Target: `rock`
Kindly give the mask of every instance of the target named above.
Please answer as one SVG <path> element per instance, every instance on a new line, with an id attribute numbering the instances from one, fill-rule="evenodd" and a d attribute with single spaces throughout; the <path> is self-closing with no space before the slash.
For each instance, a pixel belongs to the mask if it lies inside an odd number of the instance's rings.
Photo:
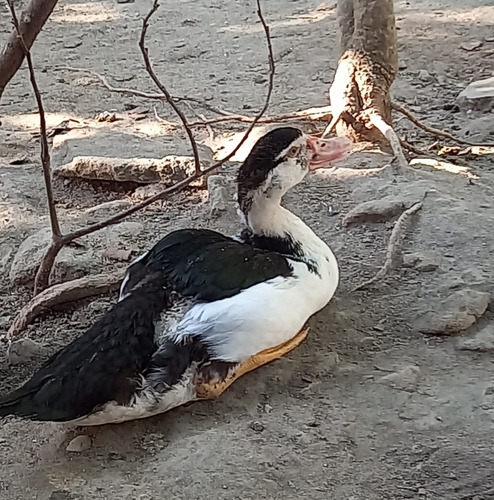
<path id="1" fill-rule="evenodd" d="M 52 159 L 53 169 L 61 174 L 65 171 L 68 176 L 76 176 L 78 168 L 82 168 L 90 179 L 98 178 L 112 180 L 123 180 L 141 179 L 133 181 L 146 184 L 168 179 L 167 183 L 182 179 L 191 171 L 180 171 L 193 163 L 191 152 L 189 144 L 181 138 L 171 135 L 162 136 L 157 140 L 126 133 L 120 130 L 103 130 L 95 128 L 88 128 L 69 131 L 62 135 L 58 135 L 53 138 Z M 212 150 L 206 146 L 197 144 L 202 165 L 210 165 L 213 160 Z M 100 159 L 105 170 L 99 175 L 87 160 L 90 155 Z M 78 156 L 84 159 L 79 161 L 74 161 Z M 134 161 L 129 159 L 135 159 L 138 165 L 133 165 Z M 111 160 L 119 160 L 120 166 L 115 162 Z M 148 174 L 146 166 L 151 170 Z M 63 169 L 63 165 L 70 165 Z M 95 161 L 92 166 L 97 166 Z"/>
<path id="2" fill-rule="evenodd" d="M 484 112 L 487 112 L 494 109 L 494 76 L 489 78 L 472 82 L 459 94 L 456 100 L 459 107 L 463 109 L 471 109 Z"/>
<path id="3" fill-rule="evenodd" d="M 494 351 L 494 324 L 489 324 L 483 328 L 471 337 L 469 338 L 460 339 L 458 343 L 458 347 L 462 350 L 479 351 L 483 352 L 486 351 Z"/>
<path id="4" fill-rule="evenodd" d="M 8 326 L 11 320 L 11 316 L 0 316 L 0 328 L 4 328 Z"/>
<path id="5" fill-rule="evenodd" d="M 228 195 L 225 185 L 225 179 L 220 175 L 211 175 L 207 181 L 209 201 L 210 203 L 210 210 L 212 215 L 216 215 L 220 212 L 226 210 Z"/>
<path id="6" fill-rule="evenodd" d="M 442 335 L 451 335 L 465 330 L 472 326 L 484 313 L 489 305 L 490 297 L 489 293 L 479 291 L 467 288 L 456 292 L 450 295 L 433 309 L 422 316 L 417 323 L 418 329 L 423 333 Z"/>
<path id="7" fill-rule="evenodd" d="M 491 114 L 466 121 L 460 131 L 461 135 L 466 139 L 473 142 L 486 143 L 494 143 L 494 115 Z M 490 153 L 494 155 L 494 147 Z"/>
<path id="8" fill-rule="evenodd" d="M 421 200 L 421 197 L 415 197 L 387 196 L 378 200 L 372 200 L 359 204 L 347 213 L 343 220 L 343 224 L 347 226 L 354 223 L 373 222 L 384 222 L 402 213 L 402 212 Z"/>
<path id="9" fill-rule="evenodd" d="M 165 185 L 157 183 L 155 184 L 150 184 L 138 187 L 132 194 L 132 198 L 140 201 L 148 198 L 154 196 L 165 189 Z"/>
<path id="10" fill-rule="evenodd" d="M 92 445 L 92 441 L 90 437 L 85 435 L 79 435 L 70 441 L 66 448 L 66 451 L 71 452 L 82 452 L 90 449 Z"/>
<path id="11" fill-rule="evenodd" d="M 377 382 L 388 385 L 393 388 L 400 390 L 409 391 L 414 391 L 416 388 L 421 375 L 421 372 L 418 366 L 412 365 L 406 367 L 399 371 L 392 373 L 381 378 Z"/>
<path id="12" fill-rule="evenodd" d="M 11 343 L 7 350 L 7 360 L 9 364 L 14 365 L 20 364 L 28 361 L 34 358 L 44 356 L 47 352 L 46 347 L 28 338 L 21 338 Z"/>
<path id="13" fill-rule="evenodd" d="M 403 267 L 409 267 L 414 268 L 421 272 L 430 272 L 436 270 L 439 266 L 440 261 L 436 256 L 424 254 L 417 252 L 406 254 L 403 255 Z"/>
<path id="14" fill-rule="evenodd" d="M 10 258 L 13 252 L 12 248 L 6 245 L 0 245 L 0 274 L 4 275 L 7 271 Z"/>
<path id="15" fill-rule="evenodd" d="M 103 229 L 78 240 L 82 247 L 63 247 L 57 257 L 50 278 L 51 283 L 57 283 L 76 278 L 92 273 L 97 262 L 101 262 L 102 252 L 97 248 L 118 248 L 124 246 L 126 238 L 140 234 L 143 228 L 142 224 L 135 222 L 122 222 Z M 27 238 L 21 244 L 12 263 L 9 275 L 10 281 L 12 285 L 31 283 L 34 279 L 35 275 L 45 251 L 51 240 L 51 232 L 49 228 L 43 228 Z"/>
<path id="16" fill-rule="evenodd" d="M 423 69 L 419 71 L 418 75 L 418 79 L 424 82 L 432 82 L 434 79 L 432 75 L 426 70 Z"/>
<path id="17" fill-rule="evenodd" d="M 140 183 L 140 184 L 161 183 L 166 187 L 182 181 L 193 174 L 195 170 L 194 158 L 187 156 L 170 155 L 162 158 L 132 158 L 89 156 L 75 156 L 71 162 L 53 168 L 53 174 L 67 178 L 80 178 L 90 180 L 97 180 Z"/>
<path id="18" fill-rule="evenodd" d="M 263 424 L 257 421 L 255 421 L 250 424 L 251 429 L 258 433 L 263 432 L 265 428 Z"/>

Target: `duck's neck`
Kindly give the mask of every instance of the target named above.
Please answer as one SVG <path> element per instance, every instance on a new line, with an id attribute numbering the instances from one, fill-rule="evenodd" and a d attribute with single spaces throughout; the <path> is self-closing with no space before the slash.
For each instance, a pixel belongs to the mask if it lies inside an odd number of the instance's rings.
<path id="1" fill-rule="evenodd" d="M 253 200 L 248 211 L 244 212 L 244 218 L 253 244 L 307 261 L 318 262 L 332 254 L 329 248 L 300 218 L 281 206 L 281 199 L 259 197 Z"/>

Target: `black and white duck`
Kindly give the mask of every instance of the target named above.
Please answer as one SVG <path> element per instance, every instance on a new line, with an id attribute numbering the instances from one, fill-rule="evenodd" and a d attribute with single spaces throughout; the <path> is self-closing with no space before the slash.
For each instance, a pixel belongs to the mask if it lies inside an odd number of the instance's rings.
<path id="1" fill-rule="evenodd" d="M 240 376 L 289 352 L 307 337 L 306 321 L 329 302 L 336 290 L 339 278 L 337 261 L 329 247 L 300 219 L 281 205 L 283 194 L 303 180 L 308 171 L 325 166 L 343 157 L 350 147 L 350 141 L 342 138 L 318 139 L 310 137 L 293 127 L 282 127 L 270 131 L 257 141 L 238 173 L 238 204 L 247 228 L 236 239 L 207 229 L 185 229 L 171 232 L 129 266 L 121 285 L 119 301 L 83 335 L 55 354 L 21 387 L 0 399 L 0 416 L 15 415 L 45 421 L 73 422 L 78 425 L 96 425 L 121 422 L 153 416 L 192 401 L 217 397 Z"/>

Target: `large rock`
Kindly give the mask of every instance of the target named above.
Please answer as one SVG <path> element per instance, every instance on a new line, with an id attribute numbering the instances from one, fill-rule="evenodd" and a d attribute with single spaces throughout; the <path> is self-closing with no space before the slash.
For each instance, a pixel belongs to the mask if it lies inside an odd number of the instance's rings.
<path id="1" fill-rule="evenodd" d="M 457 97 L 457 104 L 464 109 L 471 109 L 484 112 L 487 112 L 494 109 L 494 77 L 475 81 L 469 84 Z"/>
<path id="2" fill-rule="evenodd" d="M 55 262 L 50 279 L 51 283 L 57 283 L 78 278 L 93 272 L 95 265 L 102 260 L 104 248 L 120 248 L 127 238 L 137 235 L 143 230 L 143 225 L 136 222 L 122 222 L 103 229 L 78 240 L 82 247 L 64 247 L 60 252 Z M 33 281 L 37 270 L 45 252 L 51 241 L 51 232 L 49 228 L 43 228 L 25 239 L 20 246 L 15 256 L 11 266 L 9 277 L 12 285 L 29 283 Z"/>
<path id="3" fill-rule="evenodd" d="M 88 128 L 88 129 L 70 131 L 66 134 L 54 137 L 52 152 L 53 173 L 66 177 L 78 177 L 88 179 L 135 182 L 144 184 L 160 182 L 166 186 L 178 182 L 194 172 L 194 162 L 189 144 L 185 139 L 170 135 L 162 136 L 157 140 L 123 132 L 119 130 L 105 130 Z M 211 149 L 198 143 L 199 154 L 203 168 L 208 166 L 214 161 Z"/>
<path id="4" fill-rule="evenodd" d="M 467 288 L 453 293 L 435 307 L 424 315 L 418 321 L 418 329 L 423 333 L 442 335 L 449 335 L 461 332 L 467 329 L 477 322 L 480 317 L 484 314 L 489 304 L 491 294 Z"/>
<path id="5" fill-rule="evenodd" d="M 349 211 L 342 221 L 345 226 L 356 223 L 375 222 L 384 222 L 400 214 L 423 198 L 415 195 L 404 195 L 400 196 L 390 195 L 381 199 L 371 200 L 358 205 Z"/>
<path id="6" fill-rule="evenodd" d="M 489 324 L 483 328 L 471 337 L 461 339 L 458 343 L 458 347 L 463 350 L 478 351 L 482 352 L 487 351 L 494 351 L 494 324 Z"/>

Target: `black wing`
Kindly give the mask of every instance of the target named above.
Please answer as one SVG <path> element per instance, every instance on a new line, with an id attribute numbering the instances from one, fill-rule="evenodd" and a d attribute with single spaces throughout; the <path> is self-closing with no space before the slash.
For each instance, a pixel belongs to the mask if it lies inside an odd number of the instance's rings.
<path id="1" fill-rule="evenodd" d="M 187 229 L 172 232 L 159 241 L 143 258 L 129 267 L 127 274 L 128 279 L 124 287 L 123 294 L 146 281 L 147 277 L 157 272 L 161 273 L 168 285 L 183 295 L 195 297 L 200 300 L 213 301 L 230 297 L 251 286 L 278 276 L 291 276 L 292 269 L 286 257 L 278 253 L 258 248 L 248 244 L 239 242 L 214 231 L 201 229 Z"/>
<path id="2" fill-rule="evenodd" d="M 116 401 L 123 404 L 128 403 L 136 388 L 137 376 L 144 371 L 156 350 L 155 339 L 155 322 L 161 312 L 167 305 L 166 293 L 160 281 L 155 279 L 123 301 L 117 304 L 85 333 L 50 358 L 23 386 L 0 399 L 0 416 L 15 415 L 53 421 L 68 421 L 88 414 L 97 406 L 110 401 Z"/>

